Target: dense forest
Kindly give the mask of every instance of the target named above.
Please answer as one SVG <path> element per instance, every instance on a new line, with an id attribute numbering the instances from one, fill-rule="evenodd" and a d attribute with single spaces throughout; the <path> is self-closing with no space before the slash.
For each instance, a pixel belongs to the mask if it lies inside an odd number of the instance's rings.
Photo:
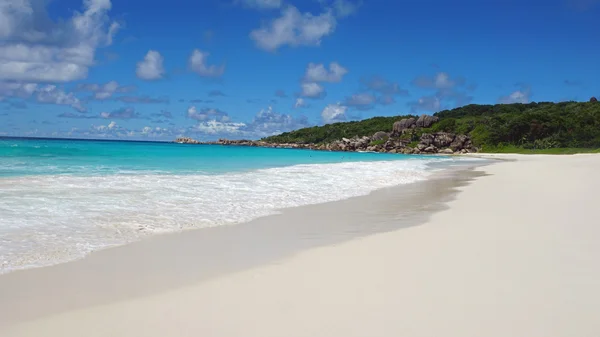
<path id="1" fill-rule="evenodd" d="M 483 151 L 493 151 L 505 148 L 532 149 L 576 148 L 600 148 L 600 103 L 593 99 L 589 102 L 562 102 L 558 103 L 546 102 L 523 104 L 469 105 L 454 109 L 441 111 L 434 114 L 440 120 L 430 128 L 419 130 L 420 133 L 442 131 L 472 136 L 473 143 Z M 325 143 L 345 137 L 362 136 L 370 136 L 379 131 L 391 132 L 395 121 L 414 116 L 406 115 L 391 117 L 376 117 L 360 121 L 344 122 L 306 128 L 262 139 L 272 143 Z"/>

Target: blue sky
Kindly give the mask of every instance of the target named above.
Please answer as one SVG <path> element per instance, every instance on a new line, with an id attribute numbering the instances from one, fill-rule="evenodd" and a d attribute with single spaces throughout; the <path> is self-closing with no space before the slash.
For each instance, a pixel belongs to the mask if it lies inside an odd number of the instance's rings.
<path id="1" fill-rule="evenodd" d="M 537 101 L 588 100 L 592 95 L 600 96 L 600 29 L 596 21 L 600 13 L 600 0 L 490 1 L 279 0 L 138 1 L 98 0 L 0 0 L 0 136 L 23 136 L 168 140 L 184 135 L 200 139 L 233 138 L 257 138 L 310 125 L 387 115 L 430 113 L 471 103 L 487 104 Z"/>

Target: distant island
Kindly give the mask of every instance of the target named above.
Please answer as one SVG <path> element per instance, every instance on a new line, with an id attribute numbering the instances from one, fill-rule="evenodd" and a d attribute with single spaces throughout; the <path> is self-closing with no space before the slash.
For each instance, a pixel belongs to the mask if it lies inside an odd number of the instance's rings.
<path id="1" fill-rule="evenodd" d="M 468 105 L 450 110 L 444 110 L 431 115 L 406 115 L 391 117 L 376 117 L 359 121 L 343 122 L 305 128 L 257 140 L 230 140 L 224 139 L 214 142 L 202 143 L 189 138 L 179 138 L 174 141 L 181 143 L 191 143 L 296 148 L 336 151 L 364 151 L 411 154 L 434 153 L 444 153 L 451 154 L 475 152 L 524 153 L 563 153 L 600 152 L 600 104 L 593 96 L 589 102 L 545 102 L 522 104 Z"/>

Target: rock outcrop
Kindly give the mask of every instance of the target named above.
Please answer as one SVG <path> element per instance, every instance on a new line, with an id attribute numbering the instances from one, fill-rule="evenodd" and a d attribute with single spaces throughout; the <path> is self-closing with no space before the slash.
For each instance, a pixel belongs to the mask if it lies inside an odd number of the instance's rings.
<path id="1" fill-rule="evenodd" d="M 416 122 L 416 127 L 422 128 L 426 128 L 430 127 L 439 120 L 439 118 L 435 116 L 433 116 L 422 114 Z"/>
<path id="2" fill-rule="evenodd" d="M 175 143 L 188 144 L 199 144 L 202 143 L 194 139 L 187 137 L 179 137 L 174 141 Z"/>
<path id="3" fill-rule="evenodd" d="M 591 97 L 590 100 L 590 102 L 597 102 L 598 100 L 597 101 L 596 97 Z"/>
<path id="4" fill-rule="evenodd" d="M 385 132 L 381 131 L 377 132 L 370 138 L 374 141 L 378 141 L 385 140 L 389 137 L 389 134 Z"/>
<path id="5" fill-rule="evenodd" d="M 377 132 L 370 137 L 366 136 L 360 137 L 344 138 L 324 144 L 270 143 L 262 141 L 220 139 L 214 142 L 201 142 L 185 137 L 176 138 L 175 142 L 189 144 L 205 144 L 247 146 L 278 148 L 307 149 L 330 151 L 345 151 L 349 152 L 358 151 L 411 154 L 454 154 L 478 152 L 468 135 L 455 134 L 446 132 L 424 133 L 422 129 L 429 127 L 440 119 L 436 116 L 422 115 L 418 120 L 411 118 L 403 119 L 394 123 L 392 133 L 381 131 Z M 418 142 L 410 142 L 417 137 Z"/>
<path id="6" fill-rule="evenodd" d="M 412 128 L 416 127 L 416 122 L 415 118 L 406 118 L 408 119 L 403 119 L 394 123 L 393 126 L 393 132 L 391 132 L 395 135 L 400 135 L 406 130 L 412 129 Z"/>

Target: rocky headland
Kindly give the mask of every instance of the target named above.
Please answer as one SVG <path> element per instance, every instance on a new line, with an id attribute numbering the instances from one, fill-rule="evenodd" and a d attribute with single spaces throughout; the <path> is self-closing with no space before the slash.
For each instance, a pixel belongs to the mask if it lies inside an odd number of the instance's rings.
<path id="1" fill-rule="evenodd" d="M 461 154 L 479 151 L 473 144 L 470 137 L 466 135 L 444 132 L 423 132 L 439 121 L 439 117 L 423 115 L 418 118 L 408 118 L 398 121 L 393 124 L 392 132 L 379 131 L 370 136 L 355 136 L 351 138 L 344 138 L 327 143 L 318 144 L 294 143 L 276 143 L 259 140 L 237 140 L 221 139 L 211 142 L 202 142 L 186 137 L 176 138 L 175 143 L 194 144 L 227 145 L 278 148 L 307 149 L 329 151 L 364 152 L 398 153 L 407 154 Z"/>

